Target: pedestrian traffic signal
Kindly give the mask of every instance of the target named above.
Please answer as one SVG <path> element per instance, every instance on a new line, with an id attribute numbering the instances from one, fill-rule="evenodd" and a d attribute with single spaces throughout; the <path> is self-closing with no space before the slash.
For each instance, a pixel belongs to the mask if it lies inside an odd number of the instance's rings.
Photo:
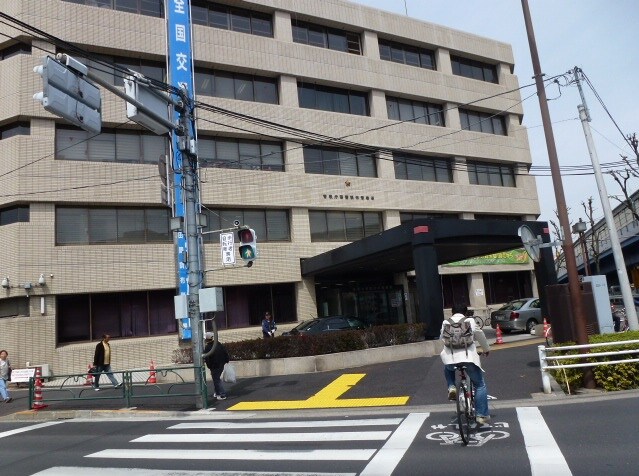
<path id="1" fill-rule="evenodd" d="M 238 231 L 238 237 L 240 242 L 239 251 L 241 258 L 251 264 L 253 260 L 257 259 L 257 250 L 256 235 L 254 230 L 249 228 L 243 228 Z"/>

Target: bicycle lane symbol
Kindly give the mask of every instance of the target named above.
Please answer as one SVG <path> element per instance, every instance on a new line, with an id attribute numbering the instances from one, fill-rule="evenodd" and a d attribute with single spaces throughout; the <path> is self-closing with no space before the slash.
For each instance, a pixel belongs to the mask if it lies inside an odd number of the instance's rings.
<path id="1" fill-rule="evenodd" d="M 481 428 L 475 431 L 472 435 L 468 446 L 473 446 L 480 447 L 492 440 L 504 439 L 510 437 L 510 433 L 501 429 L 509 428 L 508 422 L 495 422 L 491 427 L 483 429 Z M 431 429 L 438 430 L 427 434 L 426 438 L 433 441 L 439 441 L 441 446 L 449 446 L 462 443 L 461 437 L 458 432 L 456 423 L 451 423 L 447 425 L 440 424 L 438 425 L 431 425 Z"/>

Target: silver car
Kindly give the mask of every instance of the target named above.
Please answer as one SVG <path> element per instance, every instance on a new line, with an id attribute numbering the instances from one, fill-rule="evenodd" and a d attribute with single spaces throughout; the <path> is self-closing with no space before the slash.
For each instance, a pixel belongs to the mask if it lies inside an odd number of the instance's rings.
<path id="1" fill-rule="evenodd" d="M 500 328 L 505 334 L 516 330 L 530 333 L 536 325 L 543 322 L 541 311 L 539 298 L 530 297 L 532 298 L 523 298 L 511 301 L 506 304 L 499 309 L 491 313 L 491 327 L 495 330 L 498 324 Z"/>

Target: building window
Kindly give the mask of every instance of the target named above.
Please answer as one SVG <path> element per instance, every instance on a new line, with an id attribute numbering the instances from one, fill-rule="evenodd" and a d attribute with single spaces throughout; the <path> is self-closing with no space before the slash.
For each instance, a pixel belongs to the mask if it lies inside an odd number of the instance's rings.
<path id="1" fill-rule="evenodd" d="M 30 217 L 28 205 L 23 205 L 19 206 L 16 206 L 0 209 L 0 225 L 6 225 L 14 223 L 25 222 L 29 222 Z"/>
<path id="2" fill-rule="evenodd" d="M 31 45 L 26 44 L 22 43 L 17 43 L 10 46 L 0 49 L 0 60 L 4 60 L 16 55 L 23 54 L 31 54 L 32 48 L 31 50 Z"/>
<path id="3" fill-rule="evenodd" d="M 0 301 L 0 318 L 8 317 L 23 316 L 29 316 L 29 296 L 25 297 L 20 297 L 4 299 Z"/>
<path id="4" fill-rule="evenodd" d="M 56 130 L 56 159 L 63 160 L 134 163 L 157 163 L 160 156 L 168 154 L 168 141 L 165 137 L 139 131 L 123 130 L 111 130 L 105 129 L 99 134 L 93 134 L 77 128 L 58 126 Z"/>
<path id="5" fill-rule="evenodd" d="M 88 294 L 81 295 L 75 294 L 57 296 L 57 343 L 64 343 L 84 341 L 99 341 L 103 334 L 109 334 L 112 338 L 139 337 L 173 334 L 177 332 L 177 323 L 174 310 L 174 289 L 166 290 Z"/>
<path id="6" fill-rule="evenodd" d="M 69 54 L 88 67 L 97 76 L 107 83 L 114 86 L 124 87 L 124 78 L 130 74 L 127 70 L 129 69 L 142 74 L 146 77 L 163 83 L 166 82 L 166 66 L 164 62 L 158 61 L 153 61 L 133 58 L 92 54 L 91 59 L 83 57 L 71 53 Z"/>
<path id="7" fill-rule="evenodd" d="M 290 242 L 290 234 L 289 215 L 287 210 L 269 209 L 214 209 L 207 207 L 201 211 L 207 216 L 208 230 L 217 230 L 234 227 L 235 220 L 255 230 L 259 247 L 259 242 Z M 208 233 L 203 236 L 206 243 L 219 243 L 219 233 Z"/>
<path id="8" fill-rule="evenodd" d="M 16 123 L 11 123 L 4 126 L 0 127 L 0 140 L 6 139 L 14 136 L 21 135 L 30 135 L 30 122 L 14 122 Z"/>
<path id="9" fill-rule="evenodd" d="M 404 212 L 400 212 L 400 221 L 403 225 L 403 223 L 410 222 L 414 220 L 425 219 L 450 218 L 458 218 L 458 214 L 450 213 L 422 213 Z"/>
<path id="10" fill-rule="evenodd" d="M 328 211 L 314 210 L 309 212 L 309 218 L 312 242 L 345 242 L 358 240 L 368 236 L 374 235 L 383 231 L 382 226 L 382 218 L 380 213 L 374 212 L 340 211 Z"/>
<path id="11" fill-rule="evenodd" d="M 459 110 L 461 125 L 462 129 L 478 132 L 489 133 L 499 135 L 507 135 L 507 134 L 504 116 L 469 110 L 460 108 Z"/>
<path id="12" fill-rule="evenodd" d="M 56 207 L 56 245 L 120 244 L 155 243 L 171 243 L 172 235 L 169 228 L 170 212 L 167 208 L 155 209 L 133 208 L 94 208 Z"/>
<path id="13" fill-rule="evenodd" d="M 299 106 L 303 108 L 317 109 L 327 111 L 369 116 L 368 94 L 363 92 L 317 85 L 309 83 L 298 82 L 298 94 Z"/>
<path id="14" fill-rule="evenodd" d="M 378 39 L 380 56 L 381 60 L 391 61 L 432 70 L 436 70 L 434 51 L 424 48 L 414 47 L 414 46 Z"/>
<path id="15" fill-rule="evenodd" d="M 342 30 L 295 20 L 292 20 L 293 40 L 294 42 L 360 55 L 361 51 L 360 38 L 359 34 Z"/>
<path id="16" fill-rule="evenodd" d="M 401 154 L 394 153 L 393 158 L 396 179 L 426 181 L 443 182 L 452 183 L 452 170 L 450 161 L 448 159 L 427 157 L 415 155 Z"/>
<path id="17" fill-rule="evenodd" d="M 232 168 L 237 169 L 275 171 L 284 171 L 283 143 L 279 142 L 262 141 L 200 136 L 198 140 L 198 156 L 200 165 L 204 167 Z"/>
<path id="18" fill-rule="evenodd" d="M 273 24 L 272 15 L 260 12 L 252 11 L 199 0 L 192 2 L 191 13 L 193 23 L 228 30 L 262 36 L 273 37 Z"/>
<path id="19" fill-rule="evenodd" d="M 72 3 L 73 3 L 104 8 L 156 17 L 164 17 L 163 0 L 63 0 Z"/>
<path id="20" fill-rule="evenodd" d="M 453 74 L 483 81 L 497 83 L 498 79 L 495 65 L 456 56 L 451 56 L 452 69 Z"/>
<path id="21" fill-rule="evenodd" d="M 517 215 L 513 215 L 491 214 L 479 214 L 475 213 L 474 218 L 477 220 L 489 220 L 512 221 L 522 221 L 522 217 Z"/>
<path id="22" fill-rule="evenodd" d="M 437 104 L 410 100 L 387 96 L 386 100 L 387 104 L 387 113 L 389 119 L 394 120 L 408 121 L 422 124 L 426 124 L 438 126 L 445 126 L 443 108 L 441 104 Z"/>
<path id="23" fill-rule="evenodd" d="M 274 104 L 279 104 L 278 91 L 278 82 L 276 78 L 271 78 L 252 75 L 219 71 L 208 71 L 200 68 L 196 68 L 195 73 L 195 92 L 199 95 L 203 95 L 241 100 Z"/>
<path id="24" fill-rule="evenodd" d="M 368 177 L 377 177 L 374 153 L 369 151 L 308 146 L 303 148 L 305 172 L 311 174 L 342 175 Z"/>
<path id="25" fill-rule="evenodd" d="M 479 185 L 487 185 L 507 187 L 516 187 L 513 167 L 510 165 L 476 162 L 468 161 L 467 166 L 470 184 Z"/>

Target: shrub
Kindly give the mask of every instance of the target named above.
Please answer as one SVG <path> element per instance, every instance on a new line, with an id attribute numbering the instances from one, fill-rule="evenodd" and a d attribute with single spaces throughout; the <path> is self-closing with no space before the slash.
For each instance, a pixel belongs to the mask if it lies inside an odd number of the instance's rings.
<path id="1" fill-rule="evenodd" d="M 270 358 L 284 358 L 326 354 L 416 342 L 423 340 L 424 331 L 422 324 L 404 324 L 402 325 L 380 326 L 368 328 L 364 330 L 344 331 L 316 335 L 280 336 L 270 339 L 258 339 L 229 343 L 225 345 L 230 355 L 232 360 L 244 360 Z"/>
<path id="2" fill-rule="evenodd" d="M 608 391 L 639 388 L 639 363 L 601 365 L 592 367 L 596 386 Z M 549 371 L 564 390 L 582 387 L 584 368 L 575 368 Z M 639 331 L 610 334 L 594 335 L 589 337 L 589 343 L 619 342 L 639 339 Z M 590 362 L 595 362 L 639 358 L 639 349 L 637 353 L 612 356 L 595 356 L 586 358 Z M 613 346 L 591 348 L 590 353 L 593 354 L 633 349 L 627 345 L 621 344 Z M 566 355 L 583 353 L 580 349 L 562 352 L 552 352 L 552 355 Z M 559 361 L 562 364 L 578 363 L 580 359 L 568 359 Z M 574 345 L 574 343 L 555 344 L 555 347 Z"/>

